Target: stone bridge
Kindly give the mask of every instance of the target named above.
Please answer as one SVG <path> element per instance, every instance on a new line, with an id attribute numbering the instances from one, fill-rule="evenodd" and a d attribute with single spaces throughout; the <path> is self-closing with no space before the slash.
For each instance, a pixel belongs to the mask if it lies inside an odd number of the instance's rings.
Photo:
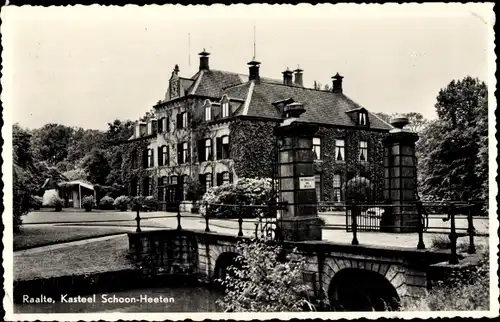
<path id="1" fill-rule="evenodd" d="M 295 248 L 307 258 L 307 268 L 304 274 L 304 281 L 310 285 L 311 296 L 326 295 L 334 307 L 347 310 L 361 310 L 370 303 L 360 303 L 367 298 L 378 298 L 390 304 L 407 297 L 419 297 L 425 295 L 435 276 L 432 267 L 449 259 L 449 254 L 442 251 L 436 251 L 361 245 L 340 244 L 324 241 L 301 241 L 297 242 L 285 241 L 282 246 L 289 251 Z M 244 238 L 216 233 L 174 229 L 149 231 L 129 234 L 129 248 L 145 274 L 156 275 L 191 275 L 202 281 L 211 282 L 224 275 L 226 270 L 238 255 L 235 250 L 237 242 Z"/>

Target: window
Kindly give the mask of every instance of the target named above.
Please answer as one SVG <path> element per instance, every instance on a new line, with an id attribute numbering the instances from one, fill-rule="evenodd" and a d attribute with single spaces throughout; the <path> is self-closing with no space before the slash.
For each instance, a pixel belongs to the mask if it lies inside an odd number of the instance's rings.
<path id="1" fill-rule="evenodd" d="M 345 155 L 344 140 L 340 140 L 338 138 L 335 142 L 335 160 L 340 161 L 344 161 L 345 159 Z"/>
<path id="2" fill-rule="evenodd" d="M 147 163 L 148 167 L 154 167 L 154 150 L 152 149 L 148 149 L 147 155 L 148 161 Z"/>
<path id="3" fill-rule="evenodd" d="M 188 162 L 189 152 L 189 146 L 187 142 L 185 142 L 177 144 L 177 158 L 178 164 L 182 164 Z"/>
<path id="4" fill-rule="evenodd" d="M 132 168 L 135 169 L 139 167 L 138 159 L 138 155 L 137 150 L 134 150 L 131 154 L 132 161 L 131 159 L 132 164 Z"/>
<path id="5" fill-rule="evenodd" d="M 368 145 L 367 141 L 360 141 L 359 144 L 359 150 L 360 148 L 359 155 L 359 160 L 362 161 L 368 161 Z"/>
<path id="6" fill-rule="evenodd" d="M 182 112 L 177 114 L 177 129 L 181 129 L 189 127 L 188 126 L 188 115 L 186 112 Z"/>
<path id="7" fill-rule="evenodd" d="M 316 195 L 317 201 L 321 201 L 323 199 L 322 196 L 322 175 L 320 174 L 315 174 L 315 185 Z"/>
<path id="8" fill-rule="evenodd" d="M 230 183 L 230 176 L 229 172 L 225 172 L 223 173 L 222 174 L 222 183 L 225 184 Z"/>
<path id="9" fill-rule="evenodd" d="M 342 191 L 341 187 L 342 187 L 341 177 L 339 174 L 335 174 L 333 177 L 333 193 L 332 200 L 335 202 L 341 202 L 342 200 Z"/>
<path id="10" fill-rule="evenodd" d="M 178 183 L 178 176 L 174 176 L 176 175 L 170 177 L 170 183 L 173 185 L 177 185 Z"/>
<path id="11" fill-rule="evenodd" d="M 189 184 L 189 176 L 185 174 L 181 176 L 181 182 L 180 182 L 182 190 L 182 199 L 185 200 L 187 195 Z"/>
<path id="12" fill-rule="evenodd" d="M 164 122 L 165 118 L 161 118 L 158 120 L 157 127 L 158 133 L 162 133 L 164 128 Z"/>
<path id="13" fill-rule="evenodd" d="M 151 190 L 151 181 L 149 177 L 144 177 L 143 182 L 143 196 L 150 196 Z"/>
<path id="14" fill-rule="evenodd" d="M 206 173 L 205 176 L 205 189 L 207 190 L 212 187 L 213 184 L 212 179 L 212 174 L 210 173 Z"/>
<path id="15" fill-rule="evenodd" d="M 217 159 L 229 159 L 230 157 L 230 151 L 229 140 L 229 136 L 224 136 L 220 138 L 218 138 L 217 151 Z"/>
<path id="16" fill-rule="evenodd" d="M 212 140 L 210 139 L 206 139 L 204 143 L 205 143 L 204 150 L 205 148 L 205 160 L 203 161 L 207 161 L 212 159 Z"/>
<path id="17" fill-rule="evenodd" d="M 219 186 L 228 183 L 232 183 L 232 173 L 225 171 L 227 172 L 218 173 L 217 176 L 217 186 Z"/>
<path id="18" fill-rule="evenodd" d="M 166 179 L 168 179 L 164 176 L 158 178 L 158 199 L 160 202 L 165 201 L 166 201 Z"/>
<path id="19" fill-rule="evenodd" d="M 163 124 L 163 129 L 165 132 L 169 132 L 170 130 L 170 119 L 171 118 L 167 117 L 163 119 L 164 125 Z"/>
<path id="20" fill-rule="evenodd" d="M 165 146 L 158 147 L 158 166 L 169 165 L 169 155 L 168 146 L 164 145 Z"/>
<path id="21" fill-rule="evenodd" d="M 230 103 L 226 102 L 222 104 L 222 117 L 224 118 L 228 117 L 230 113 L 229 104 Z"/>
<path id="22" fill-rule="evenodd" d="M 210 121 L 212 119 L 211 106 L 212 105 L 208 104 L 205 107 L 205 121 Z"/>
<path id="23" fill-rule="evenodd" d="M 318 137 L 314 138 L 313 139 L 313 151 L 315 155 L 315 158 L 316 160 L 321 159 L 321 138 L 316 138 Z"/>
<path id="24" fill-rule="evenodd" d="M 359 112 L 358 115 L 358 124 L 361 125 L 367 125 L 367 113 L 365 112 Z"/>

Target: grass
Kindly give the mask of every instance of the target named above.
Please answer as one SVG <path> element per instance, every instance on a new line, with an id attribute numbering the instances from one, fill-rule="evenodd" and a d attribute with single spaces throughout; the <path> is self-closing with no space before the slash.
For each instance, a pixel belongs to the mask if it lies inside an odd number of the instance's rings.
<path id="1" fill-rule="evenodd" d="M 14 251 L 49 245 L 66 242 L 81 240 L 89 238 L 107 236 L 126 232 L 130 230 L 118 227 L 74 227 L 52 226 L 37 226 L 39 227 L 22 226 L 20 232 L 14 235 L 14 242 L 13 247 Z"/>
<path id="2" fill-rule="evenodd" d="M 128 241 L 127 236 L 120 236 L 106 240 L 92 242 L 39 252 L 14 253 L 14 280 L 28 280 L 60 276 L 85 274 L 134 268 L 127 258 L 128 248 Z"/>

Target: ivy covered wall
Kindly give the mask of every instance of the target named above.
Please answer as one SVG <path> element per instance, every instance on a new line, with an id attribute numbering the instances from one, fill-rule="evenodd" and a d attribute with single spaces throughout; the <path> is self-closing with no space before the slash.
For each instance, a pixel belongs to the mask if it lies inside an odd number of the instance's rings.
<path id="1" fill-rule="evenodd" d="M 333 194 L 333 179 L 335 174 L 340 175 L 343 186 L 350 179 L 357 175 L 369 179 L 373 186 L 373 197 L 378 200 L 382 200 L 384 185 L 384 153 L 383 140 L 387 135 L 387 133 L 370 131 L 359 129 L 348 129 L 340 128 L 320 127 L 316 135 L 321 138 L 322 152 L 322 157 L 320 161 L 315 162 L 315 173 L 322 173 L 322 179 L 323 201 L 331 201 Z M 344 140 L 345 150 L 345 161 L 335 161 L 336 139 Z M 359 141 L 368 141 L 368 161 L 359 161 Z"/>
<path id="2" fill-rule="evenodd" d="M 235 119 L 229 126 L 231 139 L 230 144 L 230 153 L 234 162 L 234 168 L 238 177 L 255 178 L 272 176 L 272 167 L 275 155 L 275 137 L 273 134 L 273 130 L 276 125 L 276 122 Z"/>

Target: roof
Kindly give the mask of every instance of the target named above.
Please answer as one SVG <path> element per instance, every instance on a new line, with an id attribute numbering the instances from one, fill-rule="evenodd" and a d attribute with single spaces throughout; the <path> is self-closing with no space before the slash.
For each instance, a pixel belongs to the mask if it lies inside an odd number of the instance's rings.
<path id="1" fill-rule="evenodd" d="M 78 185 L 91 190 L 94 190 L 94 186 L 92 184 L 78 180 L 73 181 L 59 183 L 66 186 L 77 185 L 78 187 Z"/>
<path id="2" fill-rule="evenodd" d="M 300 116 L 305 121 L 323 124 L 327 124 L 345 126 L 356 126 L 355 122 L 350 118 L 347 112 L 357 109 L 363 108 L 344 94 L 298 87 L 272 83 L 261 82 L 255 83 L 247 111 L 246 115 L 250 116 L 282 119 L 279 111 L 272 103 L 290 98 L 303 104 L 306 112 Z M 370 128 L 389 130 L 393 127 L 368 111 L 370 122 Z M 225 92 L 232 94 L 232 89 L 229 89 Z"/>
<path id="3" fill-rule="evenodd" d="M 331 91 L 317 90 L 303 87 L 294 84 L 290 86 L 283 84 L 281 79 L 276 79 L 261 77 L 260 82 L 250 81 L 248 75 L 212 69 L 199 71 L 189 79 L 182 78 L 185 92 L 187 94 L 218 98 L 227 95 L 231 98 L 245 101 L 233 111 L 234 115 L 245 115 L 249 116 L 282 119 L 280 113 L 273 103 L 290 98 L 303 104 L 307 112 L 300 116 L 306 121 L 322 124 L 345 126 L 356 126 L 355 122 L 347 113 L 364 108 L 342 93 L 336 93 Z M 368 111 L 370 127 L 374 129 L 391 130 L 392 126 Z"/>

